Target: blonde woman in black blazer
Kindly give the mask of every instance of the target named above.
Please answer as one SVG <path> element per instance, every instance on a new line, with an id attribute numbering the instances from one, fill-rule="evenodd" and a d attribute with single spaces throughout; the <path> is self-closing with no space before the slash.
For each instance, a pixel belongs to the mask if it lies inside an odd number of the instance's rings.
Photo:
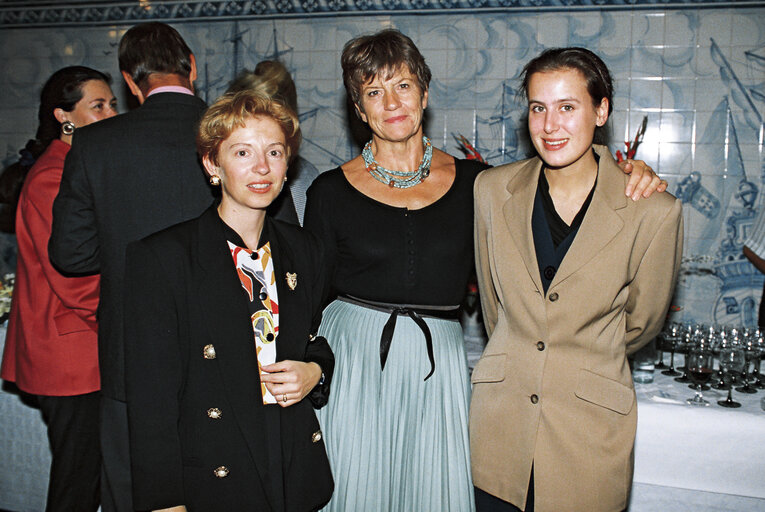
<path id="1" fill-rule="evenodd" d="M 300 136 L 296 114 L 284 105 L 247 92 L 222 96 L 201 119 L 198 147 L 212 184 L 221 186 L 221 201 L 193 220 L 172 227 L 130 245 L 127 252 L 126 289 L 126 385 L 128 400 L 134 501 L 137 510 L 238 510 L 309 511 L 319 509 L 331 496 L 333 484 L 321 433 L 313 408 L 325 405 L 335 359 L 325 339 L 312 336 L 320 320 L 323 290 L 322 251 L 317 240 L 299 228 L 267 217 L 264 210 L 283 187 L 289 157 L 295 154 Z M 261 359 L 269 344 L 276 344 L 275 364 Z"/>

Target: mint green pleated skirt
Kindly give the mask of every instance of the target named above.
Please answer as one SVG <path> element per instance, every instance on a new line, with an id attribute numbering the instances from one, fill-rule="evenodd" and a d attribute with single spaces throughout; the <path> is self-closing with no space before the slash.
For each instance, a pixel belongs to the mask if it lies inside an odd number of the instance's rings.
<path id="1" fill-rule="evenodd" d="M 325 511 L 338 512 L 469 512 L 475 510 L 469 458 L 468 415 L 470 388 L 462 331 L 458 321 L 431 318 L 425 318 L 432 335 L 435 360 L 435 374 L 423 382 L 430 370 L 424 334 L 408 316 L 398 316 L 395 332 L 384 371 L 380 368 L 380 336 L 389 313 L 335 300 L 325 309 L 320 332 L 328 341 L 334 352 L 336 363 L 328 404 L 317 412 L 322 429 L 335 482 L 335 492 Z"/>

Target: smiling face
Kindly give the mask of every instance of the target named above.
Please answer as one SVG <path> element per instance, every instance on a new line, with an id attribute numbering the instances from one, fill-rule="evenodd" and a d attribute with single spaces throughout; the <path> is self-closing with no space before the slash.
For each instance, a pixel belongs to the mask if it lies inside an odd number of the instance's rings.
<path id="1" fill-rule="evenodd" d="M 588 92 L 585 77 L 580 71 L 568 68 L 546 72 L 538 72 L 531 75 L 528 87 L 528 126 L 532 141 L 539 155 L 549 168 L 577 170 L 580 165 L 594 163 L 591 149 L 595 128 L 604 125 L 608 117 L 608 100 L 604 97 L 595 107 L 593 99 Z"/>
<path id="2" fill-rule="evenodd" d="M 246 118 L 244 126 L 237 127 L 220 145 L 217 157 L 218 165 L 205 156 L 203 161 L 208 173 L 220 177 L 222 193 L 220 209 L 223 218 L 229 215 L 247 214 L 247 210 L 264 210 L 278 195 L 282 189 L 288 166 L 287 152 L 285 135 L 277 121 L 267 116 L 255 116 Z"/>
<path id="3" fill-rule="evenodd" d="M 428 92 L 421 89 L 415 76 L 410 72 L 406 66 L 402 66 L 389 76 L 384 72 L 378 73 L 372 80 L 361 86 L 360 105 L 355 105 L 362 120 L 367 123 L 374 134 L 379 139 L 391 142 L 398 142 L 405 141 L 414 136 L 421 138 L 423 114 L 427 104 Z"/>

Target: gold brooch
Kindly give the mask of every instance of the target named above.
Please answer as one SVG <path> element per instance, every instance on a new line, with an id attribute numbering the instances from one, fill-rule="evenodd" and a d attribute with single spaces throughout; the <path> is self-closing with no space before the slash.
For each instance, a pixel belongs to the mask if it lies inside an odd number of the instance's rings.
<path id="1" fill-rule="evenodd" d="M 205 359 L 214 359 L 216 358 L 216 354 L 214 346 L 211 344 L 209 344 L 204 347 L 203 351 L 203 355 Z"/>
<path id="2" fill-rule="evenodd" d="M 320 429 L 312 434 L 312 442 L 315 443 L 319 442 L 322 438 L 322 432 Z"/>
<path id="3" fill-rule="evenodd" d="M 297 285 L 297 274 L 295 273 L 291 273 L 287 272 L 286 275 L 286 280 L 287 284 L 291 290 L 295 290 L 295 289 Z"/>

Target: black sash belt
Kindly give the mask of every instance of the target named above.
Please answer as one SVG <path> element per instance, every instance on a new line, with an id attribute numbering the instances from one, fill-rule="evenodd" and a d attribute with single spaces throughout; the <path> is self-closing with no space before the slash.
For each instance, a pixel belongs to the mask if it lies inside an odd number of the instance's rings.
<path id="1" fill-rule="evenodd" d="M 424 380 L 430 378 L 435 370 L 435 364 L 431 332 L 423 318 L 428 317 L 456 320 L 459 314 L 459 306 L 428 306 L 386 303 L 366 300 L 346 295 L 338 297 L 339 300 L 359 306 L 391 313 L 383 329 L 380 342 L 380 356 L 381 370 L 384 370 L 396 325 L 397 317 L 402 314 L 410 317 L 422 331 L 425 337 L 427 352 L 431 367 L 430 371 Z"/>

